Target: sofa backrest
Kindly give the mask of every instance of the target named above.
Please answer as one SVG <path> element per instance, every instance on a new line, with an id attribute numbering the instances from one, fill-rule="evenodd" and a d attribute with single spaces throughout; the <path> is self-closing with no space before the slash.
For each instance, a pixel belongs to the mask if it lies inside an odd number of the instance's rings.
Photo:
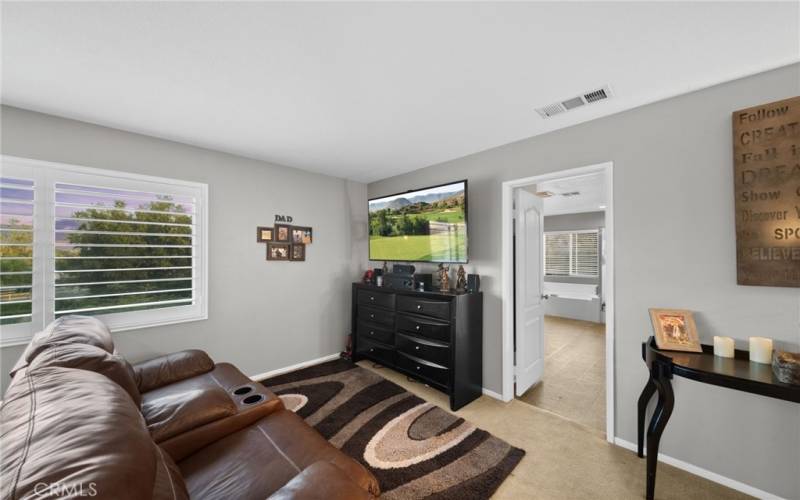
<path id="1" fill-rule="evenodd" d="M 55 346 L 61 346 L 75 343 L 92 345 L 110 353 L 114 353 L 114 346 L 110 331 L 104 323 L 96 318 L 90 316 L 68 315 L 59 318 L 52 322 L 43 330 L 35 334 L 10 373 L 11 377 L 25 368 L 41 353 Z"/>
<path id="2" fill-rule="evenodd" d="M 94 345 L 77 343 L 69 343 L 64 345 L 53 346 L 39 353 L 27 366 L 27 370 L 34 370 L 41 367 L 62 367 L 89 370 L 103 375 L 119 385 L 131 398 L 137 407 L 141 406 L 142 399 L 138 386 L 134 369 L 122 356 L 110 353 Z"/>
<path id="3" fill-rule="evenodd" d="M 157 499 L 188 498 L 185 485 L 173 461 L 152 440 L 139 409 L 125 390 L 106 376 L 89 370 L 52 365 L 39 360 L 14 377 L 0 409 L 0 433 L 3 439 L 3 453 L 0 459 L 0 475 L 3 479 L 0 491 L 1 498 L 51 498 L 93 496 L 101 498 L 130 499 L 150 498 Z"/>

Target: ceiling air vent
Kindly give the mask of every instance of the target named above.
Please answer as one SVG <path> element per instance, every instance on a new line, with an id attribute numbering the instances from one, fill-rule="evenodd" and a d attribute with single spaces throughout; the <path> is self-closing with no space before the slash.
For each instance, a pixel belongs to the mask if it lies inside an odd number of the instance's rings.
<path id="1" fill-rule="evenodd" d="M 583 96 L 587 103 L 591 103 L 606 99 L 609 97 L 609 96 L 605 89 L 602 88 L 597 90 L 587 93 Z"/>
<path id="2" fill-rule="evenodd" d="M 593 103 L 607 99 L 613 95 L 609 86 L 607 85 L 601 88 L 591 91 L 575 97 L 571 98 L 536 109 L 536 110 L 542 118 L 548 118 L 561 113 Z"/>
<path id="3" fill-rule="evenodd" d="M 559 103 L 555 103 L 535 110 L 544 118 L 550 117 L 563 112 L 567 110 Z"/>

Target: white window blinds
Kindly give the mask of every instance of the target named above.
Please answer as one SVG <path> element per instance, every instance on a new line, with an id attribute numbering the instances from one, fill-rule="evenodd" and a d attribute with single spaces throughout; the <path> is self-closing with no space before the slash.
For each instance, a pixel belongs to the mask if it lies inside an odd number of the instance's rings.
<path id="1" fill-rule="evenodd" d="M 599 233 L 596 229 L 591 231 L 555 232 L 545 233 L 544 243 L 545 247 L 545 274 L 552 276 L 574 276 L 595 277 L 599 276 Z"/>
<path id="2" fill-rule="evenodd" d="M 196 243 L 195 207 L 197 202 L 193 197 L 151 192 L 129 191 L 104 187 L 55 183 L 55 266 L 53 279 L 55 287 L 55 317 L 67 314 L 97 314 L 160 308 L 193 303 L 195 296 L 193 276 Z"/>
<path id="3" fill-rule="evenodd" d="M 0 317 L 4 324 L 15 322 L 13 331 L 3 330 L 2 343 L 22 341 L 54 319 L 67 314 L 96 315 L 115 331 L 206 318 L 206 209 L 207 187 L 203 184 L 104 170 L 3 157 L 2 206 L 2 299 Z M 29 175 L 11 176 L 5 172 Z"/>
<path id="4" fill-rule="evenodd" d="M 32 179 L 5 177 L 0 177 L 0 325 L 24 324 L 32 322 L 33 285 L 35 185 Z"/>

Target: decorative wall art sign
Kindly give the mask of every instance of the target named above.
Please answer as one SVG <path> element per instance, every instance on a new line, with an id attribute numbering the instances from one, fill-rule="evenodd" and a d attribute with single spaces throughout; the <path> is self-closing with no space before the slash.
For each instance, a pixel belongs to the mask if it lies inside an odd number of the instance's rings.
<path id="1" fill-rule="evenodd" d="M 800 96 L 736 111 L 732 114 L 733 128 L 737 257 L 737 283 L 741 285 L 800 287 Z"/>

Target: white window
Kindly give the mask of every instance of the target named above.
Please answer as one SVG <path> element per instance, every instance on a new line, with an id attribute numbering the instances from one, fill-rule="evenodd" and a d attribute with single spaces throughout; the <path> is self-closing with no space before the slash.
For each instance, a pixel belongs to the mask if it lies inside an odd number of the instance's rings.
<path id="1" fill-rule="evenodd" d="M 207 185 L 197 183 L 3 156 L 0 179 L 0 345 L 23 343 L 54 318 L 69 314 L 95 315 L 116 331 L 207 318 Z"/>
<path id="2" fill-rule="evenodd" d="M 599 231 L 595 230 L 588 231 L 550 232 L 544 233 L 545 257 L 545 274 L 551 276 L 599 277 Z"/>

